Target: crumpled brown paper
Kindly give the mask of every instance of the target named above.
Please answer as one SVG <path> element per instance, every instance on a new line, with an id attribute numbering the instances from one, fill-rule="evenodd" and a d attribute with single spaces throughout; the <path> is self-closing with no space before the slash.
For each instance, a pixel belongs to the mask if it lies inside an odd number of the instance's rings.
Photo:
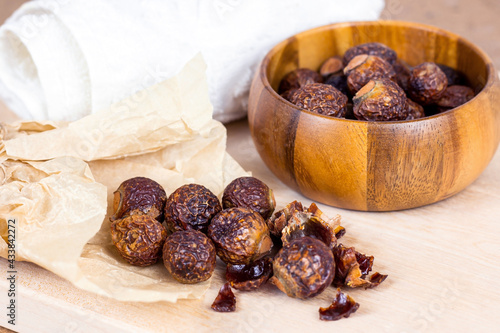
<path id="1" fill-rule="evenodd" d="M 111 243 L 108 218 L 111 214 L 112 192 L 126 179 L 136 176 L 150 177 L 163 185 L 168 195 L 182 184 L 194 182 L 205 185 L 219 196 L 230 181 L 247 173 L 225 152 L 226 132 L 222 124 L 212 119 L 212 108 L 209 101 L 204 62 L 198 55 L 175 77 L 138 93 L 100 112 L 68 124 L 60 124 L 49 122 L 26 122 L 3 126 L 0 144 L 0 236 L 0 256 L 7 257 L 8 237 L 7 220 L 16 218 L 16 260 L 31 261 L 67 279 L 82 289 L 120 300 L 151 302 L 163 300 L 173 302 L 181 298 L 200 298 L 209 286 L 209 281 L 193 285 L 180 284 L 172 278 L 161 263 L 145 268 L 131 266 L 124 261 Z"/>

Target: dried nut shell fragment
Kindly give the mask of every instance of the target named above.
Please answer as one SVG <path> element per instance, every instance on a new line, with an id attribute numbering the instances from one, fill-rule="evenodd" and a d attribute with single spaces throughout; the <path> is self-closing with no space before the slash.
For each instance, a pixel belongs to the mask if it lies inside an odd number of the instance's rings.
<path id="1" fill-rule="evenodd" d="M 346 105 L 348 101 L 348 97 L 334 87 L 330 85 L 319 83 L 313 83 L 305 86 L 299 89 L 292 95 L 291 102 L 296 105 L 302 108 L 312 112 L 328 116 L 341 118 L 345 116 L 346 110 Z"/>
<path id="2" fill-rule="evenodd" d="M 230 287 L 229 283 L 225 283 L 220 289 L 218 294 L 211 307 L 214 311 L 221 312 L 234 312 L 236 308 L 236 300 L 235 296 Z"/>
<path id="3" fill-rule="evenodd" d="M 115 221 L 111 223 L 111 238 L 113 243 L 118 250 L 120 254 L 129 264 L 137 266 L 148 266 L 156 263 L 160 256 L 162 247 L 167 235 L 166 229 L 157 220 L 150 216 L 146 215 L 131 215 Z"/>
<path id="4" fill-rule="evenodd" d="M 143 177 L 134 177 L 123 182 L 114 193 L 113 210 L 114 213 L 109 220 L 114 221 L 125 216 L 132 215 L 149 215 L 161 222 L 163 222 L 163 214 L 166 198 L 167 197 L 165 191 L 162 186 L 155 181 L 151 179 Z"/>
<path id="5" fill-rule="evenodd" d="M 219 200 L 211 191 L 202 185 L 196 184 L 188 184 L 180 187 L 173 192 L 167 199 L 165 207 L 165 220 L 168 231 L 172 233 L 176 231 L 191 229 L 200 231 L 206 233 L 209 224 L 213 217 L 223 209 Z"/>
<path id="6" fill-rule="evenodd" d="M 225 263 L 232 264 L 247 264 L 253 261 L 261 258 L 271 251 L 273 243 L 267 225 L 261 215 L 247 208 L 241 207 L 234 207 L 222 211 L 213 218 L 208 230 L 208 235 L 215 244 L 217 254 Z"/>
<path id="7" fill-rule="evenodd" d="M 281 80 L 278 92 L 280 94 L 292 89 L 297 89 L 309 84 L 316 83 L 320 83 L 324 81 L 320 74 L 315 71 L 307 68 L 299 68 L 290 72 Z"/>
<path id="8" fill-rule="evenodd" d="M 474 91 L 470 88 L 466 86 L 456 85 L 448 86 L 441 97 L 436 104 L 441 107 L 448 108 L 454 108 L 459 106 L 471 100 L 474 96 Z"/>
<path id="9" fill-rule="evenodd" d="M 359 44 L 347 50 L 344 54 L 343 61 L 346 66 L 355 56 L 363 54 L 372 55 L 378 56 L 383 59 L 387 62 L 392 65 L 396 61 L 397 57 L 396 52 L 387 46 L 383 44 L 379 43 L 367 43 L 363 44 Z"/>
<path id="10" fill-rule="evenodd" d="M 435 63 L 429 62 L 425 62 L 413 68 L 410 75 L 408 91 L 410 98 L 414 101 L 422 105 L 427 105 L 435 103 L 440 99 L 448 85 L 448 81 L 445 74 Z"/>
<path id="11" fill-rule="evenodd" d="M 272 263 L 271 259 L 266 257 L 252 262 L 248 264 L 244 264 L 234 265 L 228 264 L 226 270 L 226 280 L 230 283 L 232 287 L 238 290 L 250 291 L 257 289 L 267 281 L 272 273 Z"/>
<path id="12" fill-rule="evenodd" d="M 407 98 L 404 91 L 395 83 L 387 79 L 380 79 L 371 81 L 359 91 L 353 98 L 354 106 L 354 114 L 356 118 L 360 120 L 379 121 L 404 120 L 408 117 L 409 110 Z"/>
<path id="13" fill-rule="evenodd" d="M 319 72 L 321 75 L 325 77 L 339 72 L 343 70 L 344 66 L 342 60 L 339 56 L 335 56 L 328 58 L 321 66 Z"/>
<path id="14" fill-rule="evenodd" d="M 347 77 L 347 83 L 351 93 L 355 94 L 358 91 L 371 80 L 385 78 L 397 82 L 395 69 L 387 62 L 378 56 L 362 54 L 364 55 L 359 55 L 353 58 L 344 69 L 344 72 Z"/>
<path id="15" fill-rule="evenodd" d="M 415 102 L 410 99 L 407 100 L 408 104 L 408 115 L 406 119 L 407 120 L 419 119 L 425 116 L 424 108 L 419 104 Z"/>
<path id="16" fill-rule="evenodd" d="M 324 243 L 316 239 L 309 237 L 301 237 L 285 245 L 274 258 L 273 265 L 274 276 L 270 279 L 278 288 L 289 296 L 303 299 L 313 297 L 324 291 L 332 282 L 335 272 L 335 264 L 331 249 L 327 247 Z"/>
<path id="17" fill-rule="evenodd" d="M 186 230 L 184 231 L 178 231 L 169 236 L 166 240 L 163 247 L 163 261 L 166 268 L 173 277 L 179 282 L 189 284 L 196 283 L 208 280 L 212 275 L 215 269 L 216 261 L 215 247 L 209 238 L 204 234 L 195 230 Z"/>
<path id="18" fill-rule="evenodd" d="M 269 218 L 274 211 L 276 203 L 273 192 L 265 183 L 254 177 L 241 177 L 234 180 L 225 188 L 222 199 L 223 208 L 225 209 L 235 207 L 246 207 L 260 214 L 265 219 Z"/>
<path id="19" fill-rule="evenodd" d="M 356 312 L 360 305 L 354 301 L 351 297 L 341 292 L 341 291 L 338 287 L 336 295 L 332 303 L 328 308 L 319 308 L 320 319 L 327 321 L 333 321 L 338 320 L 344 318 L 348 318 L 351 314 Z"/>

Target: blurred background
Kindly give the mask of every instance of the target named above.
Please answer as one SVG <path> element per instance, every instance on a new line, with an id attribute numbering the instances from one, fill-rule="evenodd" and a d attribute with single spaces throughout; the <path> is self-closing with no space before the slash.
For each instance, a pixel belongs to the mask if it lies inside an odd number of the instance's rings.
<path id="1" fill-rule="evenodd" d="M 491 57 L 497 69 L 500 69 L 500 41 L 497 36 L 500 36 L 500 0 L 494 0 L 404 0 L 386 0 L 386 6 L 381 18 L 387 20 L 404 20 L 417 22 L 434 25 L 451 31 L 463 36 L 479 46 Z M 7 17 L 27 0 L 0 0 L 0 25 Z"/>

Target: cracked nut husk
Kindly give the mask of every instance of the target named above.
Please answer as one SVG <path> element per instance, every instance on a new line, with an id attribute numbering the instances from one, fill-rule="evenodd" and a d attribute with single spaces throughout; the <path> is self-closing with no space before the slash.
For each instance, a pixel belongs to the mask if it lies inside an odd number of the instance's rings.
<path id="1" fill-rule="evenodd" d="M 143 177 L 134 177 L 123 182 L 114 193 L 113 208 L 113 214 L 110 219 L 112 222 L 125 216 L 134 215 L 149 215 L 161 222 L 163 222 L 163 214 L 166 198 L 166 193 L 162 186 L 155 181 L 151 179 Z"/>
<path id="2" fill-rule="evenodd" d="M 238 264 L 236 265 L 228 264 L 226 268 L 226 279 L 232 287 L 238 290 L 250 291 L 257 289 L 267 281 L 272 273 L 272 260 L 267 257 L 253 261 L 248 264 Z"/>
<path id="3" fill-rule="evenodd" d="M 209 238 L 201 232 L 194 230 L 178 231 L 169 236 L 166 240 L 163 247 L 163 261 L 166 268 L 173 277 L 178 281 L 182 283 L 191 284 L 208 280 L 212 275 L 215 269 L 216 261 L 215 247 Z"/>
<path id="4" fill-rule="evenodd" d="M 276 203 L 273 192 L 264 182 L 254 177 L 241 177 L 232 181 L 224 190 L 222 200 L 222 204 L 224 209 L 235 207 L 246 207 L 260 214 L 265 219 L 269 218 L 274 211 Z"/>
<path id="5" fill-rule="evenodd" d="M 167 198 L 165 208 L 165 220 L 167 228 L 170 233 L 177 231 L 191 229 L 200 231 L 206 233 L 209 224 L 213 217 L 223 209 L 216 195 L 204 186 L 197 184 L 187 184 L 178 188 Z"/>
<path id="6" fill-rule="evenodd" d="M 353 98 L 354 108 L 354 114 L 356 118 L 360 120 L 380 121 L 405 120 L 408 116 L 409 111 L 407 98 L 404 91 L 397 84 L 390 80 L 386 79 L 380 79 L 371 81 L 362 88 Z"/>
<path id="7" fill-rule="evenodd" d="M 156 263 L 161 255 L 161 250 L 167 235 L 166 230 L 162 224 L 152 217 L 148 215 L 131 215 L 115 221 L 111 223 L 111 238 L 113 243 L 118 250 L 120 254 L 129 264 L 137 266 L 148 266 Z"/>
<path id="8" fill-rule="evenodd" d="M 458 85 L 453 85 L 447 87 L 441 97 L 436 103 L 439 107 L 448 108 L 454 108 L 459 106 L 471 100 L 474 96 L 474 91 L 470 87 Z"/>
<path id="9" fill-rule="evenodd" d="M 396 77 L 396 73 L 393 66 L 378 56 L 362 54 L 353 58 L 344 69 L 344 73 L 347 77 L 347 84 L 352 94 L 354 94 L 364 86 L 371 80 L 386 78 L 395 82 L 397 81 Z"/>
<path id="10" fill-rule="evenodd" d="M 278 288 L 289 296 L 304 299 L 316 296 L 322 292 L 331 284 L 335 274 L 335 263 L 331 249 L 322 242 L 316 239 L 306 236 L 294 240 L 284 246 L 275 256 L 273 262 L 273 277 L 269 280 L 275 284 Z"/>
<path id="11" fill-rule="evenodd" d="M 241 207 L 234 207 L 222 211 L 213 218 L 208 230 L 208 235 L 215 244 L 217 254 L 225 263 L 232 264 L 247 264 L 264 256 L 271 251 L 273 243 L 269 233 L 269 229 L 261 215 L 247 208 Z"/>
<path id="12" fill-rule="evenodd" d="M 320 83 L 324 81 L 320 74 L 315 71 L 307 68 L 299 68 L 290 72 L 281 80 L 278 92 L 280 94 L 292 89 L 297 89 L 309 84 L 316 83 Z"/>
<path id="13" fill-rule="evenodd" d="M 314 83 L 305 86 L 295 91 L 291 98 L 292 103 L 302 108 L 312 112 L 328 116 L 341 118 L 345 116 L 346 110 L 346 105 L 348 101 L 348 97 L 331 85 L 320 83 Z"/>
<path id="14" fill-rule="evenodd" d="M 434 63 L 430 62 L 426 62 L 414 67 L 411 71 L 411 75 L 409 81 L 408 92 L 411 99 L 416 102 L 424 106 L 435 103 L 440 99 L 448 85 L 448 81 L 445 73 Z"/>
<path id="15" fill-rule="evenodd" d="M 360 44 L 350 48 L 345 53 L 343 59 L 344 65 L 347 65 L 355 56 L 363 54 L 372 55 L 378 56 L 386 61 L 392 65 L 396 61 L 397 57 L 396 52 L 387 46 L 383 44 L 374 42 L 376 43 L 370 43 Z"/>

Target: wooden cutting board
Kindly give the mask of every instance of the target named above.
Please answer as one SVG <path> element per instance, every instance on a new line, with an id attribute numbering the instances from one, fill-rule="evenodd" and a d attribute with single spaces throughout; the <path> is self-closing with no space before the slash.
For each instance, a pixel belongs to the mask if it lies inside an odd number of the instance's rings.
<path id="1" fill-rule="evenodd" d="M 220 263 L 212 280 L 212 286 L 201 300 L 182 300 L 175 304 L 119 302 L 78 290 L 66 281 L 31 263 L 16 263 L 18 296 L 17 323 L 15 327 L 8 325 L 5 314 L 0 315 L 0 325 L 22 332 L 182 332 L 190 331 L 207 332 L 215 330 L 222 332 L 293 332 L 330 331 L 371 332 L 470 332 L 500 332 L 500 316 L 496 313 L 500 305 L 500 292 L 497 285 L 500 269 L 500 155 L 498 151 L 489 166 L 475 182 L 462 192 L 449 199 L 429 206 L 398 212 L 374 213 L 343 210 L 323 205 L 318 206 L 329 215 L 341 214 L 347 232 L 342 242 L 375 257 L 374 270 L 390 275 L 384 283 L 372 290 L 344 290 L 360 304 L 359 310 L 349 318 L 334 322 L 319 321 L 318 307 L 330 305 L 336 290 L 332 287 L 317 297 L 306 301 L 289 298 L 272 285 L 267 285 L 255 292 L 235 292 L 237 299 L 237 311 L 233 313 L 216 313 L 209 308 L 223 282 L 223 269 Z M 241 121 L 228 125 L 228 150 L 241 165 L 274 189 L 278 208 L 296 199 L 309 206 L 311 201 L 288 188 L 274 177 L 260 159 L 253 145 L 246 122 Z M 0 259 L 0 306 L 6 313 L 8 283 L 6 279 L 7 261 Z"/>

